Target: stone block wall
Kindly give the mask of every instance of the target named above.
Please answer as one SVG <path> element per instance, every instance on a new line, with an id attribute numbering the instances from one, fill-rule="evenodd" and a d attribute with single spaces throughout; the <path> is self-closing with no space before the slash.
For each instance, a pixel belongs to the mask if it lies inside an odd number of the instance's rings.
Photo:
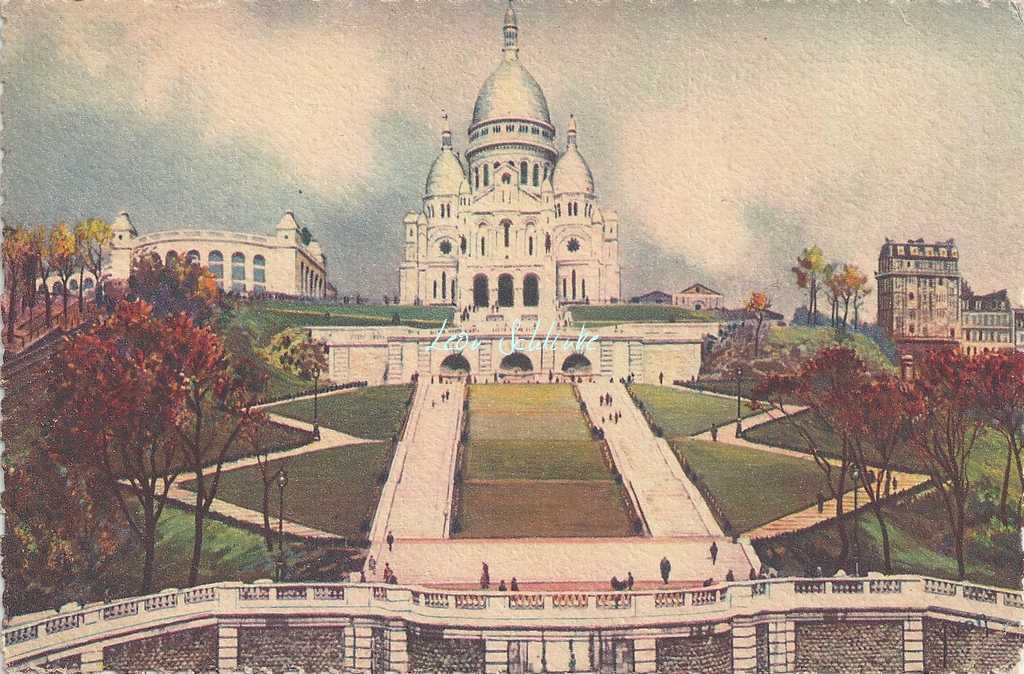
<path id="1" fill-rule="evenodd" d="M 815 672 L 903 672 L 903 627 L 901 622 L 851 621 L 796 623 L 795 630 L 796 656 L 796 670 Z"/>
<path id="2" fill-rule="evenodd" d="M 262 628 L 240 628 L 238 632 L 238 667 L 246 667 L 270 669 L 276 672 L 301 668 L 307 671 L 341 670 L 345 668 L 345 642 L 343 629 L 339 627 L 268 627 Z"/>
<path id="3" fill-rule="evenodd" d="M 770 670 L 770 652 L 769 629 L 766 623 L 756 625 L 755 630 L 756 674 L 769 674 Z"/>
<path id="4" fill-rule="evenodd" d="M 719 634 L 719 635 L 666 638 L 657 640 L 657 673 L 662 674 L 681 674 L 699 671 L 703 674 L 732 674 L 732 634 Z"/>
<path id="5" fill-rule="evenodd" d="M 103 653 L 103 665 L 106 670 L 114 670 L 121 674 L 127 674 L 152 670 L 183 670 L 206 671 L 216 670 L 218 663 L 218 650 L 217 631 L 214 626 L 180 631 L 107 647 Z"/>
<path id="6" fill-rule="evenodd" d="M 483 672 L 485 665 L 485 641 L 477 639 L 444 639 L 441 631 L 410 627 L 407 644 L 411 672 L 457 672 L 462 673 Z"/>
<path id="7" fill-rule="evenodd" d="M 986 629 L 979 626 L 936 619 L 924 618 L 924 657 L 925 671 L 931 674 L 941 674 L 947 672 L 1011 672 L 1021 659 L 1024 646 L 1024 636 Z"/>

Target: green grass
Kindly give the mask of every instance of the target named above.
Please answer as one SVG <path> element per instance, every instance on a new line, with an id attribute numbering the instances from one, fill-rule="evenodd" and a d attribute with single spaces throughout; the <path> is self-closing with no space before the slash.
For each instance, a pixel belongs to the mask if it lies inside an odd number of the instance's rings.
<path id="1" fill-rule="evenodd" d="M 790 355 L 799 354 L 800 359 L 813 357 L 821 349 L 839 344 L 853 349 L 871 371 L 895 372 L 896 368 L 877 343 L 864 334 L 857 332 L 838 333 L 830 327 L 786 326 L 773 326 L 767 333 L 764 339 L 764 349 L 767 354 L 777 353 Z"/>
<path id="2" fill-rule="evenodd" d="M 711 314 L 704 312 L 698 312 L 669 305 L 622 304 L 612 305 L 585 305 L 573 307 L 571 313 L 573 322 L 596 326 L 635 322 L 683 322 L 692 321 L 696 322 L 716 320 Z"/>
<path id="3" fill-rule="evenodd" d="M 719 426 L 736 420 L 736 401 L 710 395 L 661 386 L 642 384 L 633 384 L 629 388 L 653 417 L 655 421 L 663 430 L 664 436 L 669 439 L 685 437 L 708 431 L 714 424 Z M 743 402 L 741 409 L 742 416 L 746 417 L 758 413 Z"/>
<path id="4" fill-rule="evenodd" d="M 468 442 L 464 450 L 460 508 L 461 537 L 488 537 L 615 536 L 632 534 L 632 521 L 624 503 L 622 487 L 614 481 L 612 471 L 605 465 L 600 443 L 591 438 L 589 427 L 569 384 L 533 385 L 492 384 L 470 386 Z"/>
<path id="5" fill-rule="evenodd" d="M 384 443 L 369 443 L 334 448 L 270 462 L 270 471 L 275 472 L 283 466 L 288 475 L 284 506 L 285 519 L 344 537 L 357 538 L 364 536 L 378 501 L 390 457 L 389 445 Z M 222 476 L 217 498 L 258 512 L 262 511 L 262 475 L 258 465 L 226 472 Z M 277 488 L 272 486 L 271 511 L 275 519 L 278 512 Z M 188 490 L 192 485 L 186 482 L 181 485 Z"/>
<path id="6" fill-rule="evenodd" d="M 321 397 L 318 402 L 318 415 L 321 426 L 362 438 L 373 439 L 389 439 L 399 431 L 407 412 L 406 406 L 411 390 L 411 385 L 387 385 L 349 390 Z M 283 403 L 265 408 L 268 412 L 309 422 L 313 421 L 313 399 L 306 399 Z"/>
<path id="7" fill-rule="evenodd" d="M 814 505 L 819 491 L 828 496 L 829 490 L 821 470 L 814 462 L 725 444 L 694 440 L 682 440 L 673 443 L 673 448 L 681 460 L 686 460 L 693 471 L 698 474 L 713 494 L 719 506 L 737 533 L 745 532 L 771 521 Z"/>
<path id="8" fill-rule="evenodd" d="M 589 537 L 609 537 L 634 535 L 630 521 L 621 503 L 621 488 L 612 481 L 585 482 L 579 480 L 568 482 L 538 481 L 514 482 L 467 482 L 463 487 L 462 528 L 457 537 L 463 538 Z"/>

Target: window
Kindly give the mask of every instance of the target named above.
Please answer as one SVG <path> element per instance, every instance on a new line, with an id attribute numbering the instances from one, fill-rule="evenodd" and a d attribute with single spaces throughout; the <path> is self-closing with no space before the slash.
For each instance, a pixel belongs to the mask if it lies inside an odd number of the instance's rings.
<path id="1" fill-rule="evenodd" d="M 486 237 L 482 236 L 480 240 L 480 253 L 483 257 L 486 253 Z"/>
<path id="2" fill-rule="evenodd" d="M 580 242 L 575 237 L 568 240 L 566 247 L 568 251 L 573 253 L 577 252 L 580 248 Z"/>
<path id="3" fill-rule="evenodd" d="M 524 185 L 528 183 L 529 177 L 529 170 L 527 162 L 525 160 L 520 162 L 520 184 Z"/>
<path id="4" fill-rule="evenodd" d="M 511 175 L 507 173 L 505 173 L 502 177 L 502 183 L 506 185 L 511 184 Z"/>
<path id="5" fill-rule="evenodd" d="M 533 165 L 532 182 L 533 186 L 535 187 L 539 186 L 539 167 L 538 163 Z"/>
<path id="6" fill-rule="evenodd" d="M 224 276 L 223 261 L 224 260 L 223 255 L 220 251 L 214 250 L 209 253 L 208 258 L 208 268 L 211 274 L 218 280 L 222 280 Z"/>
<path id="7" fill-rule="evenodd" d="M 265 283 L 265 276 L 266 278 L 265 268 L 266 264 L 265 259 L 262 255 L 256 255 L 253 259 L 253 280 L 257 283 Z"/>
<path id="8" fill-rule="evenodd" d="M 483 180 L 484 186 L 489 186 L 490 173 L 489 166 L 485 165 L 483 173 Z"/>
<path id="9" fill-rule="evenodd" d="M 550 234 L 545 234 L 545 251 L 546 253 L 550 253 L 551 247 L 551 243 Z"/>
<path id="10" fill-rule="evenodd" d="M 480 185 L 480 180 L 479 167 L 474 167 L 474 189 L 478 189 Z"/>
<path id="11" fill-rule="evenodd" d="M 528 255 L 533 256 L 534 252 L 534 239 L 531 235 L 528 239 Z"/>
<path id="12" fill-rule="evenodd" d="M 239 252 L 237 252 L 232 255 L 231 262 L 232 271 L 231 275 L 232 281 L 245 281 L 245 255 Z"/>
<path id="13" fill-rule="evenodd" d="M 467 241 L 465 237 L 461 235 L 460 240 L 460 253 L 465 254 L 467 250 Z"/>
<path id="14" fill-rule="evenodd" d="M 72 278 L 69 282 L 69 289 L 72 291 L 77 291 L 78 289 L 78 284 L 77 280 L 73 279 Z"/>
<path id="15" fill-rule="evenodd" d="M 445 255 L 450 254 L 452 250 L 452 246 L 449 240 L 445 239 L 440 242 L 439 248 L 441 253 Z"/>
<path id="16" fill-rule="evenodd" d="M 504 244 L 506 248 L 510 246 L 510 229 L 511 223 L 505 221 L 504 226 Z"/>
<path id="17" fill-rule="evenodd" d="M 86 278 L 83 283 L 83 289 L 87 291 L 93 288 L 94 287 L 94 283 L 93 279 L 89 278 Z"/>

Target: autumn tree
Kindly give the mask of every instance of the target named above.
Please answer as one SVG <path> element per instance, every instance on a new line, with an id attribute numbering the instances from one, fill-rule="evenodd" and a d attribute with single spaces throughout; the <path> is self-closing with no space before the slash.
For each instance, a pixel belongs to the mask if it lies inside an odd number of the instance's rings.
<path id="1" fill-rule="evenodd" d="M 307 335 L 305 339 L 297 343 L 295 360 L 297 374 L 304 379 L 314 383 L 314 421 L 313 430 L 314 438 L 319 440 L 320 436 L 318 420 L 318 395 L 319 379 L 327 368 L 326 350 L 323 344 L 312 339 Z"/>
<path id="2" fill-rule="evenodd" d="M 80 476 L 97 476 L 97 486 L 111 496 L 143 551 L 144 559 L 140 592 L 145 594 L 152 591 L 157 527 L 167 501 L 167 494 L 181 470 L 181 452 L 173 430 L 187 394 L 182 374 L 189 350 L 204 337 L 186 320 L 154 318 L 151 306 L 143 302 L 122 302 L 108 320 L 68 339 L 58 350 L 51 385 L 56 413 L 51 436 L 56 450 Z"/>
<path id="3" fill-rule="evenodd" d="M 777 411 L 797 433 L 822 474 L 830 497 L 836 504 L 835 522 L 841 545 L 839 559 L 842 563 L 847 559 L 850 547 L 842 497 L 851 481 L 856 439 L 862 428 L 862 421 L 849 413 L 863 404 L 860 397 L 869 380 L 865 365 L 851 348 L 835 346 L 823 349 L 811 359 L 805 362 L 795 374 L 773 375 L 754 389 L 753 397 Z M 824 445 L 830 435 L 835 441 L 834 447 Z"/>
<path id="4" fill-rule="evenodd" d="M 69 283 L 79 265 L 79 248 L 73 231 L 64 223 L 59 223 L 50 233 L 50 262 L 52 269 L 61 280 L 62 312 L 62 320 L 65 326 L 69 326 L 68 317 Z"/>
<path id="5" fill-rule="evenodd" d="M 260 472 L 262 492 L 261 499 L 261 510 L 263 517 L 263 528 L 265 544 L 268 551 L 273 551 L 273 531 L 271 523 L 271 496 L 273 487 L 276 483 L 282 469 L 274 466 L 270 457 L 270 446 L 264 442 L 265 426 L 258 424 L 249 424 L 243 432 L 244 441 L 248 443 L 253 451 Z"/>
<path id="6" fill-rule="evenodd" d="M 128 282 L 130 299 L 141 299 L 152 305 L 155 315 L 171 315 L 183 312 L 199 324 L 206 324 L 220 307 L 221 292 L 214 277 L 205 268 L 182 259 L 171 258 L 166 264 L 158 255 L 143 255 L 134 259 Z"/>
<path id="7" fill-rule="evenodd" d="M 797 260 L 797 264 L 790 270 L 796 275 L 796 283 L 799 288 L 807 290 L 808 294 L 808 312 L 810 325 L 817 325 L 817 300 L 820 288 L 819 284 L 826 266 L 823 252 L 816 244 L 803 250 Z"/>
<path id="8" fill-rule="evenodd" d="M 766 293 L 760 292 L 753 292 L 745 305 L 745 309 L 754 314 L 755 319 L 754 342 L 754 357 L 759 357 L 761 335 L 763 324 L 768 315 L 773 304 L 771 299 Z"/>
<path id="9" fill-rule="evenodd" d="M 32 228 L 30 236 L 31 249 L 35 271 L 40 283 L 40 289 L 43 295 L 45 307 L 45 323 L 48 328 L 52 326 L 52 296 L 49 284 L 49 278 L 52 272 L 51 233 L 45 225 L 39 224 Z"/>
<path id="10" fill-rule="evenodd" d="M 1007 453 L 1000 493 L 999 518 L 1004 524 L 1008 522 L 1007 504 L 1010 484 L 1011 462 L 1015 463 L 1017 476 L 1024 495 L 1024 473 L 1022 469 L 1021 452 L 1024 447 L 1024 353 L 1019 351 L 1011 352 L 1000 352 L 985 353 L 975 360 L 977 395 L 976 404 L 979 417 L 987 421 L 988 425 L 1004 437 L 1007 445 Z"/>
<path id="11" fill-rule="evenodd" d="M 913 421 L 912 444 L 931 477 L 948 516 L 957 562 L 959 578 L 965 577 L 965 550 L 966 506 L 971 486 L 968 471 L 972 450 L 984 427 L 985 419 L 977 413 L 978 387 L 977 363 L 957 349 L 930 351 L 919 358 L 914 384 L 916 414 Z"/>
<path id="12" fill-rule="evenodd" d="M 22 227 L 6 227 L 4 231 L 4 236 L 2 246 L 4 282 L 8 297 L 6 335 L 8 343 L 13 342 L 15 327 L 18 315 L 19 303 L 22 298 L 22 293 L 29 294 L 33 292 L 34 278 L 26 278 L 26 272 L 31 269 L 27 263 L 31 255 L 31 245 L 29 233 Z"/>
<path id="13" fill-rule="evenodd" d="M 90 218 L 79 222 L 76 226 L 75 232 L 80 244 L 80 251 L 83 263 L 82 268 L 88 270 L 95 279 L 95 302 L 97 307 L 101 305 L 103 289 L 103 272 L 104 258 L 108 254 L 114 235 L 109 223 L 99 218 Z M 83 285 L 80 279 L 79 289 L 80 305 Z"/>

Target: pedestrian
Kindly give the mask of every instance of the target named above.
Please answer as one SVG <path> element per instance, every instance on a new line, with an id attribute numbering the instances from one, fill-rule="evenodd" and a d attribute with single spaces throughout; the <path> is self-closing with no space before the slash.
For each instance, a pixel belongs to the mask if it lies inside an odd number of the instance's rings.
<path id="1" fill-rule="evenodd" d="M 622 591 L 622 583 L 618 580 L 617 576 L 612 576 L 610 583 L 611 589 L 614 591 Z"/>
<path id="2" fill-rule="evenodd" d="M 481 589 L 489 589 L 490 584 L 489 571 L 488 563 L 484 562 L 482 564 L 482 570 L 480 584 L 481 582 Z"/>
<path id="3" fill-rule="evenodd" d="M 725 581 L 728 582 L 733 582 L 735 579 L 734 574 L 732 569 L 729 569 L 725 577 Z"/>
<path id="4" fill-rule="evenodd" d="M 632 590 L 634 585 L 634 578 L 632 575 L 631 571 L 627 573 L 626 586 L 626 590 Z"/>
<path id="5" fill-rule="evenodd" d="M 713 442 L 717 442 L 718 436 L 718 428 L 717 424 L 712 425 L 712 426 L 710 431 Z"/>
<path id="6" fill-rule="evenodd" d="M 366 583 L 367 581 L 364 571 L 360 570 L 359 582 L 362 583 Z"/>
<path id="7" fill-rule="evenodd" d="M 507 590 L 507 586 L 504 579 L 501 579 L 499 583 L 498 590 L 498 591 L 502 592 L 506 592 Z"/>
<path id="8" fill-rule="evenodd" d="M 511 581 L 510 588 L 511 592 L 517 592 L 519 591 L 519 587 L 518 582 L 516 577 L 513 577 Z"/>
<path id="9" fill-rule="evenodd" d="M 393 585 L 397 585 L 398 583 L 397 576 L 392 572 L 387 582 Z"/>
<path id="10" fill-rule="evenodd" d="M 749 576 L 749 580 L 753 581 L 757 580 L 758 576 L 756 572 L 752 566 L 750 569 Z"/>
<path id="11" fill-rule="evenodd" d="M 823 513 L 824 507 L 825 498 L 823 493 L 819 490 L 817 493 L 817 510 L 819 514 Z"/>
<path id="12" fill-rule="evenodd" d="M 667 557 L 663 557 L 660 563 L 660 571 L 662 579 L 664 584 L 668 584 L 669 579 L 671 570 L 671 564 Z"/>
<path id="13" fill-rule="evenodd" d="M 389 552 L 393 550 L 393 546 L 395 539 L 392 532 L 390 530 L 386 537 L 386 544 L 387 542 Z"/>
<path id="14" fill-rule="evenodd" d="M 371 573 L 371 575 L 375 575 L 377 563 L 375 558 L 371 554 L 368 559 L 367 566 Z"/>
<path id="15" fill-rule="evenodd" d="M 659 372 L 659 385 L 663 385 L 664 379 L 664 374 L 663 372 Z"/>
<path id="16" fill-rule="evenodd" d="M 718 549 L 716 542 L 713 541 L 710 547 L 710 554 L 713 564 L 715 564 L 717 559 Z"/>
<path id="17" fill-rule="evenodd" d="M 383 570 L 383 576 L 384 582 L 388 582 L 392 574 L 392 571 L 387 561 Z"/>
<path id="18" fill-rule="evenodd" d="M 704 587 L 708 587 L 712 585 L 714 583 L 713 578 L 714 577 L 710 577 L 703 581 L 703 585 Z"/>

